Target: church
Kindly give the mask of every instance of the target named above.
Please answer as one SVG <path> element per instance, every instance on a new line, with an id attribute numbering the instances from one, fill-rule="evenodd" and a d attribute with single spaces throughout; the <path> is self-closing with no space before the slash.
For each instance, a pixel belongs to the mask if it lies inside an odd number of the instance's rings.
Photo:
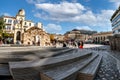
<path id="1" fill-rule="evenodd" d="M 43 26 L 42 23 L 38 22 L 39 23 L 35 23 L 29 20 L 26 20 L 25 17 L 25 11 L 24 9 L 20 9 L 16 15 L 15 17 L 7 16 L 2 16 L 2 17 L 5 22 L 5 27 L 4 31 L 7 33 L 13 34 L 13 43 L 16 44 L 18 42 L 20 42 L 25 45 L 36 45 L 36 44 L 41 46 L 45 46 L 50 45 L 50 37 L 48 33 L 47 33 L 43 30 Z"/>

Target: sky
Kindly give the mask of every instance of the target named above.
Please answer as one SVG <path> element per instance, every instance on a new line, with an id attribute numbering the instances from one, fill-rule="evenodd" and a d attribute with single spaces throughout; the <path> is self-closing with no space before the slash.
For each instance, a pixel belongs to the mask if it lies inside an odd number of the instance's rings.
<path id="1" fill-rule="evenodd" d="M 0 15 L 12 16 L 16 16 L 16 13 L 17 15 L 19 9 L 23 9 L 25 10 L 26 20 L 30 20 L 36 23 L 36 22 L 40 22 L 43 23 L 44 30 L 49 33 L 52 33 L 63 34 L 67 31 L 69 31 L 73 29 L 83 29 L 90 30 L 94 31 L 101 32 L 111 31 L 111 24 L 110 19 L 115 10 L 118 9 L 118 8 L 120 4 L 120 0 L 0 0 Z"/>

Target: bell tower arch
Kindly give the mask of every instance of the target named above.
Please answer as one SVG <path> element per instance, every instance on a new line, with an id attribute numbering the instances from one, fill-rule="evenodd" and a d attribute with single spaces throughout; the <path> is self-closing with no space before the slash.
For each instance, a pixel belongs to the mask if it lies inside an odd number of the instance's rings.
<path id="1" fill-rule="evenodd" d="M 14 27 L 14 43 L 16 43 L 18 41 L 22 41 L 23 40 L 22 35 L 24 32 L 24 25 L 25 17 L 25 13 L 24 9 L 20 9 L 17 14 L 16 17 L 16 19 Z"/>

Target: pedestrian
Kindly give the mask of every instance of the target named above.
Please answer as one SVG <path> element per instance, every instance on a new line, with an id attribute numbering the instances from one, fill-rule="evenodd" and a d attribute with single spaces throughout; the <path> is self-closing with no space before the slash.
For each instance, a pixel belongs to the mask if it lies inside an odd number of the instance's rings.
<path id="1" fill-rule="evenodd" d="M 79 49 L 80 43 L 79 41 L 77 44 Z"/>
<path id="2" fill-rule="evenodd" d="M 64 41 L 63 43 L 63 47 L 67 47 L 66 43 Z"/>
<path id="3" fill-rule="evenodd" d="M 83 41 L 80 41 L 80 43 L 79 48 L 82 49 L 83 49 Z"/>

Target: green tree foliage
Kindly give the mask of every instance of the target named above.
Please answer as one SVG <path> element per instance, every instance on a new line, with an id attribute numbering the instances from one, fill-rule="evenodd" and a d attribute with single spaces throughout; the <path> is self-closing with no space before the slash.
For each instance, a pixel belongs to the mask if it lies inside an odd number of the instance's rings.
<path id="1" fill-rule="evenodd" d="M 5 23 L 1 17 L 0 20 L 0 32 L 1 38 L 3 36 L 5 25 Z"/>
<path id="2" fill-rule="evenodd" d="M 3 39 L 1 38 L 6 38 L 11 37 L 11 38 L 15 35 L 11 33 L 10 35 L 10 33 L 6 33 L 6 31 L 4 31 L 5 27 L 5 23 L 3 19 L 4 18 L 0 18 L 0 38 Z"/>
<path id="3" fill-rule="evenodd" d="M 54 39 L 54 34 L 50 34 L 50 40 L 53 41 Z"/>

